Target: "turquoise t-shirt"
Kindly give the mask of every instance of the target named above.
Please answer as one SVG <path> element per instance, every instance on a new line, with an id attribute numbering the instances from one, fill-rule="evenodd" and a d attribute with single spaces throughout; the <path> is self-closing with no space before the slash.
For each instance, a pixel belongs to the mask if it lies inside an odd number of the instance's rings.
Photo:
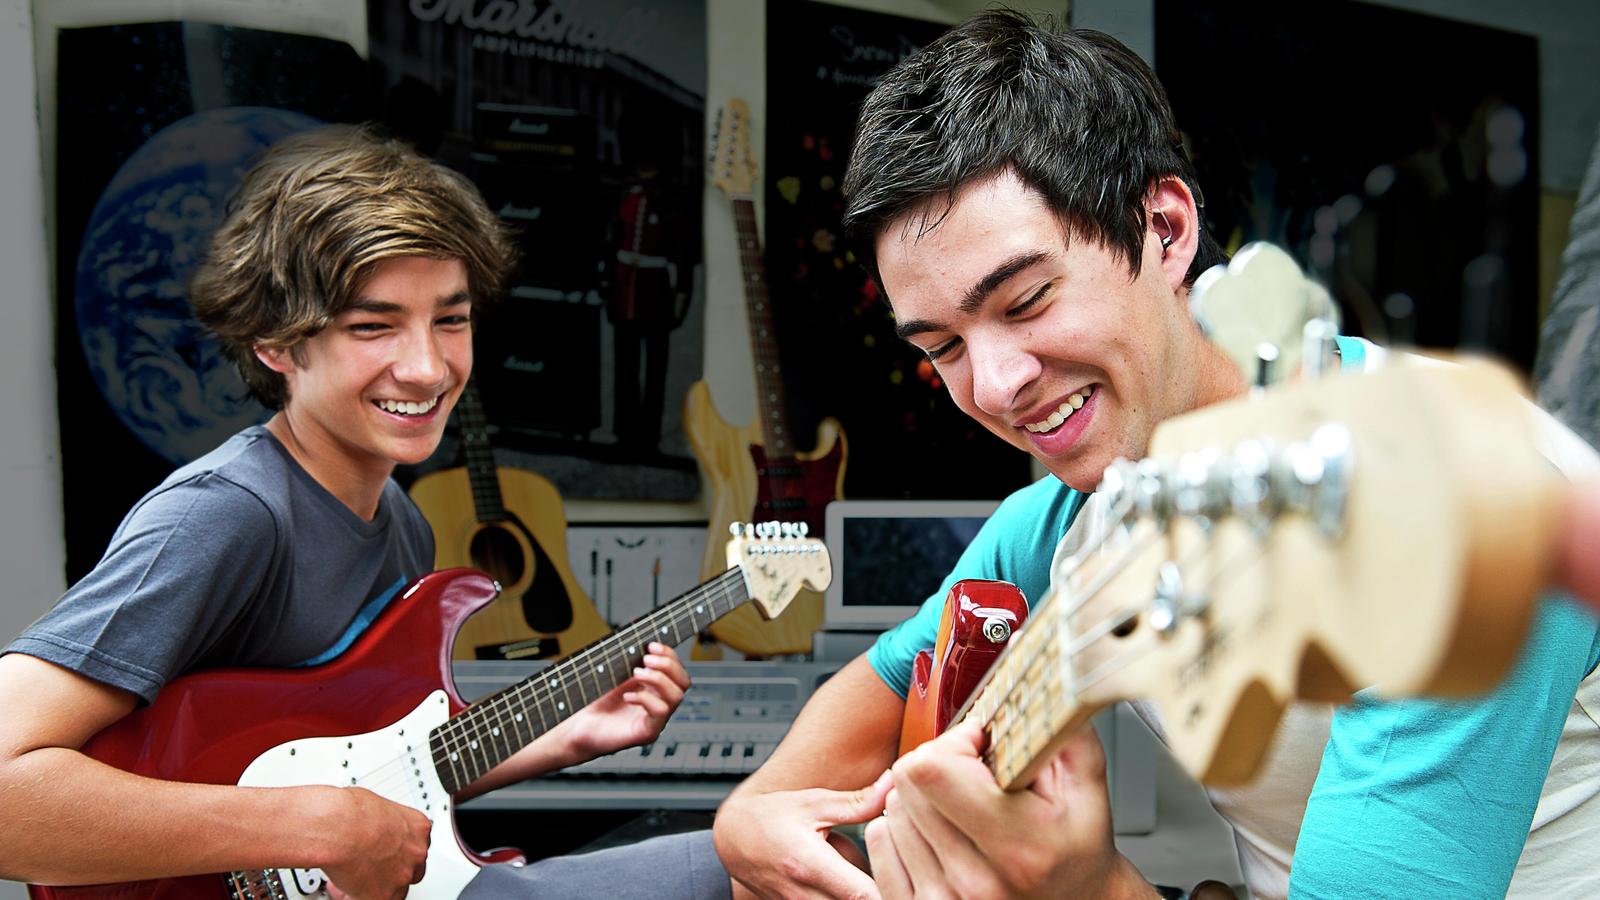
<path id="1" fill-rule="evenodd" d="M 914 658 L 920 650 L 934 646 L 946 595 L 955 581 L 974 578 L 1010 581 L 1020 589 L 1031 607 L 1043 597 L 1050 582 L 1050 564 L 1057 545 L 1087 497 L 1050 475 L 1008 497 L 980 529 L 938 591 L 925 601 L 914 616 L 880 636 L 867 653 L 870 666 L 901 697 L 907 696 Z"/>
<path id="2" fill-rule="evenodd" d="M 1566 599 L 1550 598 L 1540 605 L 1525 648 L 1511 677 L 1481 701 L 1380 700 L 1362 694 L 1335 714 L 1317 778 L 1301 825 L 1291 871 L 1291 897 L 1414 897 L 1473 898 L 1504 897 L 1528 833 L 1549 766 L 1579 682 L 1600 663 L 1600 632 L 1594 619 Z M 934 644 L 945 595 L 953 582 L 967 577 L 1006 580 L 1017 584 L 1031 605 L 1045 596 L 1055 549 L 1087 497 L 1051 476 L 1011 495 L 983 527 L 941 587 L 911 619 L 883 635 L 868 653 L 868 662 L 888 686 L 905 696 L 915 653 Z M 1365 344 L 1341 338 L 1342 369 L 1358 372 L 1365 364 Z"/>

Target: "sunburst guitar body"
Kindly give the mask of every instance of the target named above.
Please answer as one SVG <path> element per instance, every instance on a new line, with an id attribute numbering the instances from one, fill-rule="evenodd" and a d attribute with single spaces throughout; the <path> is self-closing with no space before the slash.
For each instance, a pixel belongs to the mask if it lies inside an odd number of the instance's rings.
<path id="1" fill-rule="evenodd" d="M 701 577 L 722 571 L 722 547 L 732 521 L 779 519 L 806 522 L 812 535 L 822 536 L 827 503 L 842 496 L 847 444 L 838 420 L 826 418 L 817 429 L 815 449 L 797 453 L 785 415 L 785 394 L 752 197 L 755 168 L 748 141 L 749 118 L 746 103 L 735 98 L 720 112 L 713 156 L 714 183 L 730 197 L 740 252 L 743 291 L 754 362 L 758 418 L 740 429 L 730 425 L 716 412 L 707 383 L 697 381 L 686 395 L 684 415 L 686 434 L 710 484 L 712 507 Z M 805 591 L 780 620 L 766 621 L 744 609 L 736 611 L 710 627 L 714 638 L 750 656 L 811 652 L 813 635 L 823 622 L 822 595 Z"/>
<path id="2" fill-rule="evenodd" d="M 474 385 L 469 383 L 458 406 L 466 466 L 427 474 L 415 482 L 409 492 L 432 527 L 436 545 L 435 568 L 472 567 L 486 572 L 502 585 L 500 596 L 462 623 L 454 648 L 454 657 L 462 659 L 559 659 L 609 633 L 609 628 L 571 573 L 566 550 L 566 524 L 560 494 L 550 481 L 529 471 L 495 465 L 487 436 L 486 419 Z"/>

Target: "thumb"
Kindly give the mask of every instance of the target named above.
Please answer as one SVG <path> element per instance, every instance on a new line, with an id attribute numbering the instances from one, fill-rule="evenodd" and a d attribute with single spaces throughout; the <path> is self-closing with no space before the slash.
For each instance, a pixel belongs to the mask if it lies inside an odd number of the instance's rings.
<path id="1" fill-rule="evenodd" d="M 821 827 L 864 822 L 882 813 L 886 797 L 893 784 L 893 776 L 887 769 L 870 785 L 851 791 L 839 791 L 823 789 L 813 789 L 809 791 L 808 805 L 815 821 Z"/>

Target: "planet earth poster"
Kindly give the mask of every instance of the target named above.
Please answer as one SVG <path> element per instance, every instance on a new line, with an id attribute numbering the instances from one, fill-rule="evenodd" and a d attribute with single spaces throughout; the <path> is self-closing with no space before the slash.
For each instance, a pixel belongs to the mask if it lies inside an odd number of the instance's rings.
<path id="1" fill-rule="evenodd" d="M 191 315 L 186 287 L 240 177 L 270 144 L 326 121 L 358 121 L 368 116 L 366 67 L 347 44 L 318 38 L 198 23 L 169 22 L 62 30 L 60 35 L 57 162 L 57 360 L 68 578 L 75 581 L 98 560 L 123 513 L 175 468 L 207 452 L 242 427 L 265 419 L 267 411 L 250 397 L 234 367 Z"/>

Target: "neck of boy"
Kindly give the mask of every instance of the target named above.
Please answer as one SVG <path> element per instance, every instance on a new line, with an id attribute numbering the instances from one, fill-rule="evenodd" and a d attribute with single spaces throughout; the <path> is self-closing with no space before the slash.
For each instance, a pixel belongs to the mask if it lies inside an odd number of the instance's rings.
<path id="1" fill-rule="evenodd" d="M 291 416 L 280 410 L 264 426 L 315 481 L 364 521 L 371 521 L 376 515 L 385 485 L 394 468 L 392 460 L 364 465 L 334 448 L 326 438 L 318 439 L 316 429 L 296 429 Z"/>

